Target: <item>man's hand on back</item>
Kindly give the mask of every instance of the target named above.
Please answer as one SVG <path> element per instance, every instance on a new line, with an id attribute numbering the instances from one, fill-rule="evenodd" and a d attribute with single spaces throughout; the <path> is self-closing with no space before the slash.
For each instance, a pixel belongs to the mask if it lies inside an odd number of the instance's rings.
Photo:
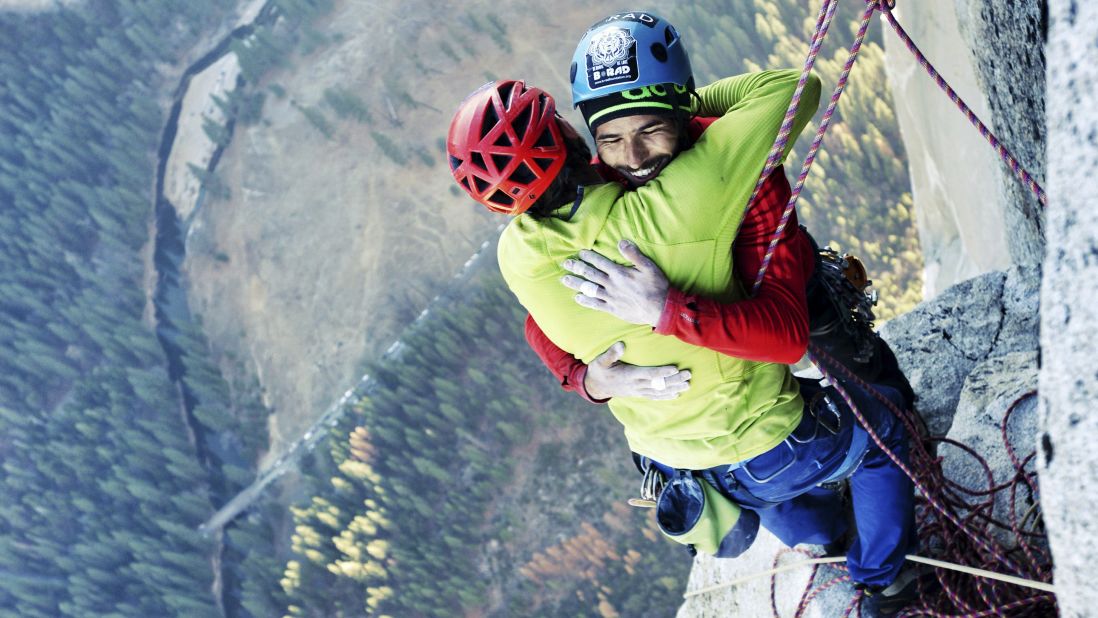
<path id="1" fill-rule="evenodd" d="M 689 370 L 680 371 L 673 365 L 650 367 L 638 366 L 620 362 L 625 349 L 624 342 L 617 342 L 589 363 L 584 381 L 584 387 L 588 395 L 594 399 L 607 399 L 617 397 L 642 397 L 655 400 L 673 399 L 688 388 L 691 375 Z"/>
<path id="2" fill-rule="evenodd" d="M 654 326 L 658 323 L 668 294 L 669 284 L 666 277 L 658 266 L 639 251 L 631 241 L 621 240 L 618 246 L 622 256 L 635 265 L 630 267 L 622 266 L 594 251 L 588 250 L 581 251 L 578 259 L 565 260 L 562 267 L 574 274 L 563 276 L 562 284 L 581 293 L 575 296 L 576 302 L 586 307 L 606 312 L 630 323 Z"/>

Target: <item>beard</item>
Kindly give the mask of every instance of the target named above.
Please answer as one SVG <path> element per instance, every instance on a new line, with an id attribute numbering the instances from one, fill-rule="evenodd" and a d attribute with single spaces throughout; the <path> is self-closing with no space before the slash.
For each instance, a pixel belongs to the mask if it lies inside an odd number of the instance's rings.
<path id="1" fill-rule="evenodd" d="M 671 159 L 671 155 L 660 155 L 647 160 L 639 168 L 633 168 L 626 166 L 620 166 L 615 168 L 633 187 L 637 187 L 641 186 L 658 175 Z"/>

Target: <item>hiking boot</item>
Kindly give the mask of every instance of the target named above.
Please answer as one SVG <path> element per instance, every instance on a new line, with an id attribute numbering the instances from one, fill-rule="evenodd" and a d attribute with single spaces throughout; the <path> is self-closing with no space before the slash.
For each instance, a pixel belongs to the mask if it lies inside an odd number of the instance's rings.
<path id="1" fill-rule="evenodd" d="M 857 535 L 855 527 L 851 526 L 841 535 L 836 539 L 826 544 L 822 545 L 825 557 L 844 557 L 853 543 Z"/>
<path id="2" fill-rule="evenodd" d="M 923 570 L 917 565 L 908 562 L 901 570 L 894 581 L 888 587 L 870 586 L 856 583 L 855 588 L 865 591 L 862 603 L 863 614 L 869 618 L 880 616 L 886 617 L 891 616 L 908 607 L 920 597 L 920 582 L 926 583 L 923 577 Z"/>

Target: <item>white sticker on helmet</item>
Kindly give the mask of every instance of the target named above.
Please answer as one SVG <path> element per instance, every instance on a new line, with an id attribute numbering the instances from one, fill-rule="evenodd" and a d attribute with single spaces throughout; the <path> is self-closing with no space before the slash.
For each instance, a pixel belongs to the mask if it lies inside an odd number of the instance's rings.
<path id="1" fill-rule="evenodd" d="M 587 64 L 588 86 L 593 89 L 616 84 L 637 81 L 638 75 L 636 41 L 625 28 L 608 28 L 593 37 L 586 53 Z"/>

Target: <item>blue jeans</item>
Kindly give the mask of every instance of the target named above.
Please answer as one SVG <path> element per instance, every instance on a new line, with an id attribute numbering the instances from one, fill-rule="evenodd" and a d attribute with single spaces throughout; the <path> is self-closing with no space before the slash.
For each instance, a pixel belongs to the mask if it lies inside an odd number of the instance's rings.
<path id="1" fill-rule="evenodd" d="M 810 382 L 801 385 L 806 404 L 801 422 L 784 442 L 761 455 L 737 464 L 716 467 L 702 472 L 705 478 L 733 501 L 758 513 L 761 524 L 789 547 L 800 543 L 823 544 L 838 540 L 847 528 L 840 493 L 819 487 L 820 483 L 848 478 L 858 534 L 846 557 L 852 580 L 872 586 L 886 586 L 894 580 L 904 561 L 904 556 L 917 548 L 914 518 L 913 489 L 911 481 L 871 439 L 833 389 L 823 389 L 829 397 L 816 396 L 821 388 Z M 907 434 L 902 423 L 882 403 L 856 385 L 842 385 L 886 446 L 906 464 L 908 460 Z M 903 406 L 901 394 L 888 386 L 874 387 L 897 406 Z"/>

